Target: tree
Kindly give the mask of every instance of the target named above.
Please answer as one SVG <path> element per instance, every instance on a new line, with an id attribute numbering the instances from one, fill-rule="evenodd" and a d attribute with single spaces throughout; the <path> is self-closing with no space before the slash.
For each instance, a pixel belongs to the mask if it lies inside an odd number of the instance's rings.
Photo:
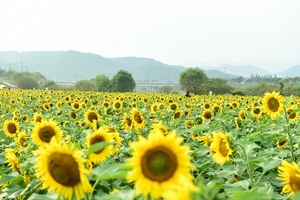
<path id="1" fill-rule="evenodd" d="M 169 86 L 162 86 L 158 88 L 158 92 L 161 93 L 171 93 L 173 89 L 172 87 L 168 85 Z"/>
<path id="2" fill-rule="evenodd" d="M 76 82 L 74 86 L 74 89 L 79 90 L 86 91 L 90 91 L 94 90 L 95 86 L 94 83 L 88 80 L 80 80 Z"/>
<path id="3" fill-rule="evenodd" d="M 219 78 L 209 78 L 203 85 L 203 89 L 204 87 L 205 91 L 212 91 L 214 95 L 215 94 L 225 94 L 230 93 L 233 89 L 232 87 L 228 85 L 226 80 Z"/>
<path id="4" fill-rule="evenodd" d="M 208 78 L 204 71 L 201 69 L 197 67 L 193 68 L 194 67 L 190 68 L 189 68 L 184 71 L 180 73 L 179 82 L 180 85 L 183 90 L 189 91 L 195 94 L 205 93 L 207 92 L 202 89 L 203 83 L 208 80 Z"/>
<path id="5" fill-rule="evenodd" d="M 109 90 L 110 80 L 107 76 L 103 74 L 100 74 L 96 76 L 92 81 L 94 82 L 96 89 L 96 91 L 103 92 L 108 92 Z"/>
<path id="6" fill-rule="evenodd" d="M 33 79 L 30 73 L 26 72 L 15 72 L 13 76 L 13 80 L 16 85 L 21 89 L 27 89 L 38 88 L 39 86 L 38 82 Z"/>
<path id="7" fill-rule="evenodd" d="M 136 86 L 136 84 L 133 78 L 132 79 L 132 74 L 124 70 L 120 70 L 111 80 L 110 85 L 110 91 L 113 92 L 130 92 L 134 90 Z"/>

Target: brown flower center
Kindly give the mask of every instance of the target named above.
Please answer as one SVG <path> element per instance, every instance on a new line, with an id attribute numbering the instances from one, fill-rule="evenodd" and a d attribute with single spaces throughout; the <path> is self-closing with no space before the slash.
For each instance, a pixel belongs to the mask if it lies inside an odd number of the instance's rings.
<path id="1" fill-rule="evenodd" d="M 16 125 L 14 123 L 10 123 L 8 126 L 8 129 L 9 133 L 13 133 L 12 134 L 16 133 L 17 129 Z"/>
<path id="2" fill-rule="evenodd" d="M 54 129 L 53 128 L 49 126 L 44 126 L 46 127 L 41 128 L 39 132 L 39 138 L 44 142 L 49 143 L 52 137 L 56 134 Z"/>
<path id="3" fill-rule="evenodd" d="M 96 135 L 98 136 L 93 137 L 90 142 L 90 146 L 91 145 L 98 143 L 106 141 L 104 140 L 106 139 L 102 136 Z M 95 152 L 93 153 L 97 154 L 101 153 L 105 148 L 102 149 Z"/>
<path id="4" fill-rule="evenodd" d="M 79 183 L 80 183 L 80 175 L 78 167 L 78 163 L 76 161 L 71 155 L 54 152 L 48 158 L 48 162 L 47 164 L 48 170 L 52 178 L 57 182 L 65 186 L 69 187 L 73 187 Z"/>
<path id="5" fill-rule="evenodd" d="M 268 102 L 268 106 L 271 111 L 273 112 L 277 112 L 279 108 L 280 105 L 277 99 L 274 98 L 270 98 Z"/>

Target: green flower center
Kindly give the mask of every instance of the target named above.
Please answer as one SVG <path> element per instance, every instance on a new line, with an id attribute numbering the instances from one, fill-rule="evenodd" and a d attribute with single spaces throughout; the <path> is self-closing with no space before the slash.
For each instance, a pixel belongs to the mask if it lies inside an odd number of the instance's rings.
<path id="1" fill-rule="evenodd" d="M 279 108 L 280 105 L 277 99 L 274 98 L 270 98 L 268 102 L 268 106 L 271 111 L 273 112 L 277 112 Z"/>
<path id="2" fill-rule="evenodd" d="M 63 185 L 68 187 L 72 187 L 80 183 L 80 175 L 78 167 L 78 164 L 75 159 L 71 155 L 54 152 L 48 158 L 48 162 L 47 164 L 48 170 L 52 178 L 57 182 Z"/>
<path id="3" fill-rule="evenodd" d="M 142 160 L 142 171 L 145 177 L 153 181 L 160 182 L 160 183 L 166 181 L 171 178 L 174 174 L 178 166 L 177 158 L 171 150 L 163 146 L 159 146 L 149 150 L 143 155 Z"/>

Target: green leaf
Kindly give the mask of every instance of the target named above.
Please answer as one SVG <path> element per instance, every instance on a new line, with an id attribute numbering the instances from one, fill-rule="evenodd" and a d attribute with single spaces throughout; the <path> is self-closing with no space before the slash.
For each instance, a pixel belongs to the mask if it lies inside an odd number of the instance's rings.
<path id="1" fill-rule="evenodd" d="M 281 162 L 281 160 L 274 160 L 270 161 L 266 161 L 258 163 L 257 165 L 263 168 L 264 172 L 266 172 L 277 167 Z"/>
<path id="2" fill-rule="evenodd" d="M 99 166 L 92 170 L 92 174 L 94 174 L 97 178 L 95 179 L 100 180 L 105 180 L 112 179 L 125 178 L 128 173 L 130 169 L 127 165 L 123 164 L 103 164 Z"/>
<path id="3" fill-rule="evenodd" d="M 93 144 L 93 145 L 89 147 L 87 154 L 88 157 L 90 154 L 101 150 L 108 146 L 113 144 L 113 142 L 98 142 L 100 143 Z"/>
<path id="4" fill-rule="evenodd" d="M 134 199 L 135 195 L 135 190 L 131 189 L 133 190 L 123 190 L 117 193 L 112 194 L 108 194 L 100 196 L 95 196 L 94 199 L 97 200 L 123 200 Z"/>
<path id="5" fill-rule="evenodd" d="M 43 195 L 41 194 L 34 193 L 27 199 L 30 200 L 54 200 L 58 199 L 58 195 L 57 194 L 49 193 Z"/>
<path id="6" fill-rule="evenodd" d="M 271 196 L 268 194 L 263 192 L 253 191 L 238 191 L 240 192 L 236 192 L 230 199 L 231 200 L 252 200 L 256 199 L 263 200 L 267 200 L 271 199 Z"/>
<path id="7" fill-rule="evenodd" d="M 296 193 L 293 197 L 292 200 L 300 200 L 300 192 Z"/>
<path id="8" fill-rule="evenodd" d="M 3 184 L 8 182 L 17 183 L 21 182 L 23 179 L 22 175 L 21 175 L 14 171 L 14 172 L 9 173 L 11 174 L 2 174 L 0 181 L 0 184 Z"/>

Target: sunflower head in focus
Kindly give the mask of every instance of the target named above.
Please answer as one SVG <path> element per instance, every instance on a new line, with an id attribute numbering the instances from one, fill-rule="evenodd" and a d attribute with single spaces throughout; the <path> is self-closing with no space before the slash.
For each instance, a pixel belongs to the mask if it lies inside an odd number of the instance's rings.
<path id="1" fill-rule="evenodd" d="M 291 198 L 295 195 L 294 194 L 300 191 L 300 169 L 299 167 L 295 162 L 289 163 L 287 161 L 283 160 L 282 163 L 282 165 L 278 167 L 278 171 L 279 173 L 277 179 L 284 181 L 282 183 L 284 186 L 282 190 L 282 193 L 290 193 L 287 198 Z"/>
<path id="2" fill-rule="evenodd" d="M 228 134 L 226 133 L 220 132 L 217 132 L 213 133 L 213 139 L 211 144 L 210 147 L 214 161 L 221 166 L 226 162 L 230 160 L 230 156 L 231 156 L 233 151 L 230 146 L 228 139 L 227 140 Z"/>
<path id="3" fill-rule="evenodd" d="M 257 106 L 255 107 L 253 107 L 251 111 L 251 114 L 258 119 L 260 118 L 262 114 L 262 110 L 261 107 Z"/>
<path id="4" fill-rule="evenodd" d="M 58 142 L 61 140 L 63 133 L 59 126 L 57 124 L 54 120 L 50 119 L 51 120 L 44 120 L 40 123 L 36 124 L 35 125 L 32 132 L 32 138 L 34 143 L 41 146 L 48 144 L 54 137 L 57 142 Z"/>
<path id="5" fill-rule="evenodd" d="M 13 120 L 6 120 L 4 123 L 4 132 L 7 136 L 13 138 L 11 137 L 16 137 L 17 135 L 18 130 L 19 132 L 19 123 L 17 121 Z"/>
<path id="6" fill-rule="evenodd" d="M 113 103 L 113 108 L 114 110 L 118 110 L 122 109 L 122 101 L 118 100 L 115 100 Z"/>
<path id="7" fill-rule="evenodd" d="M 283 104 L 284 100 L 285 100 L 283 96 L 280 95 L 280 94 L 273 91 L 272 93 L 265 93 L 264 100 L 263 98 L 263 103 L 264 109 L 269 116 L 273 119 L 279 118 L 281 113 L 284 111 Z"/>
<path id="8" fill-rule="evenodd" d="M 47 148 L 42 148 L 36 151 L 37 156 L 36 161 L 37 165 L 34 166 L 38 180 L 43 182 L 42 188 L 44 189 L 48 188 L 52 192 L 59 194 L 66 199 L 71 199 L 76 196 L 77 200 L 83 198 L 85 192 L 92 192 L 93 189 L 90 184 L 86 176 L 88 174 L 88 170 L 84 166 L 84 160 L 81 156 L 82 154 L 80 151 L 74 150 L 73 146 L 68 146 L 64 143 L 58 143 L 54 140 L 51 140 L 50 144 L 45 147 Z"/>
<path id="9" fill-rule="evenodd" d="M 87 147 L 89 147 L 97 143 L 104 142 L 109 142 L 113 143 L 114 141 L 112 134 L 110 133 L 106 130 L 101 127 L 97 130 L 87 135 Z M 98 151 L 91 153 L 88 158 L 90 162 L 95 163 L 93 164 L 98 164 L 103 162 L 110 156 L 114 153 L 113 149 L 113 145 L 111 144 Z"/>
<path id="10" fill-rule="evenodd" d="M 138 140 L 129 144 L 132 150 L 132 157 L 126 160 L 127 163 L 132 169 L 127 176 L 128 182 L 135 182 L 136 193 L 146 196 L 149 194 L 154 200 L 164 196 L 165 193 L 173 188 L 183 188 L 188 190 L 194 188 L 192 181 L 193 177 L 190 173 L 191 168 L 193 167 L 190 161 L 191 158 L 188 155 L 190 150 L 188 146 L 180 146 L 184 138 L 177 137 L 175 132 L 172 133 L 165 136 L 159 132 L 149 134 L 148 139 L 144 139 L 141 135 Z"/>

